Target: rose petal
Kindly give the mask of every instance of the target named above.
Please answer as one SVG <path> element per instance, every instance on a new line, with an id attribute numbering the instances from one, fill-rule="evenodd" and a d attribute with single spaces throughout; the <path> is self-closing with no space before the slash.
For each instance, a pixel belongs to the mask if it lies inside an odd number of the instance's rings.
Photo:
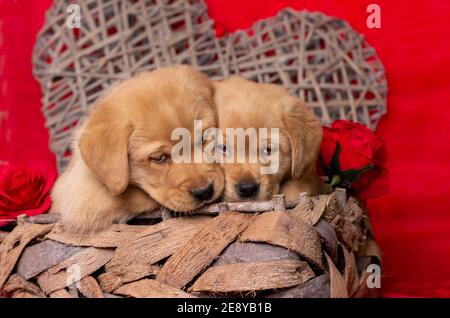
<path id="1" fill-rule="evenodd" d="M 51 205 L 50 191 L 56 178 L 56 174 L 55 170 L 47 165 L 36 165 L 32 166 L 16 165 L 1 166 L 0 173 L 0 220 L 0 226 L 7 223 L 6 219 L 15 219 L 19 214 L 35 215 L 48 211 Z"/>
<path id="2" fill-rule="evenodd" d="M 367 183 L 365 188 L 360 191 L 360 199 L 362 200 L 373 199 L 381 196 L 389 192 L 389 174 L 387 169 L 382 168 L 377 175 L 371 178 L 370 182 Z"/>
<path id="3" fill-rule="evenodd" d="M 383 139 L 366 127 L 358 123 L 345 120 L 338 120 L 333 123 L 331 127 L 324 127 L 324 135 L 320 150 L 322 159 L 325 166 L 329 164 L 334 153 L 337 141 L 341 146 L 341 150 L 339 160 L 341 170 L 356 169 L 360 169 L 372 165 L 376 166 L 378 170 L 373 170 L 363 173 L 359 180 L 353 183 L 352 187 L 360 193 L 362 198 L 371 198 L 382 195 L 388 191 L 389 184 L 387 171 L 385 167 L 387 160 L 387 149 Z"/>

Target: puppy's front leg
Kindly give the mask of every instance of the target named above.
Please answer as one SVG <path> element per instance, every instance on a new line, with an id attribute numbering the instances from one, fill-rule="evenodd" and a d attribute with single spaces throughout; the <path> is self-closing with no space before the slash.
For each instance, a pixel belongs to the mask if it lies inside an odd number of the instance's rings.
<path id="1" fill-rule="evenodd" d="M 300 193 L 305 192 L 311 195 L 317 195 L 323 193 L 323 184 L 319 177 L 315 171 L 310 171 L 304 175 L 301 179 L 289 179 L 282 183 L 280 193 L 285 195 L 285 199 L 289 201 L 294 201 L 298 199 Z"/>
<path id="2" fill-rule="evenodd" d="M 142 190 L 138 188 L 130 186 L 121 194 L 117 196 L 112 196 L 103 184 L 101 184 L 85 166 L 83 162 L 79 160 L 69 166 L 67 170 L 60 177 L 57 181 L 52 191 L 52 196 L 53 204 L 50 212 L 60 214 L 64 228 L 68 231 L 74 233 L 80 233 L 95 232 L 103 230 L 107 228 L 114 223 L 123 223 L 142 212 L 151 211 L 159 208 L 159 204 Z"/>
<path id="3" fill-rule="evenodd" d="M 62 210 L 62 222 L 65 230 L 74 233 L 83 233 L 103 231 L 115 223 L 125 223 L 130 219 L 141 213 L 155 210 L 161 206 L 158 204 L 145 193 L 139 190 L 132 190 L 123 194 L 115 202 L 110 200 L 102 200 L 102 198 L 95 198 L 91 197 L 91 202 L 82 200 L 82 204 L 75 204 L 69 208 Z"/>

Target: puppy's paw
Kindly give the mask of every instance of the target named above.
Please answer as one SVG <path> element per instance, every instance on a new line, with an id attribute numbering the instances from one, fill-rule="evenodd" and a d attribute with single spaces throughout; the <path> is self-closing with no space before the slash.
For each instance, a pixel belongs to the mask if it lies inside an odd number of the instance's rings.
<path id="1" fill-rule="evenodd" d="M 305 192 L 307 191 L 302 191 L 302 187 L 300 185 L 299 181 L 291 179 L 282 184 L 280 191 L 280 193 L 284 195 L 286 200 L 289 201 L 294 201 L 298 200 L 300 193 Z"/>
<path id="2" fill-rule="evenodd" d="M 99 215 L 87 214 L 80 211 L 69 213 L 62 213 L 61 218 L 62 226 L 66 232 L 80 234 L 91 234 L 103 231 L 109 228 L 112 224 L 116 223 L 114 219 L 110 217 L 106 216 L 99 217 Z"/>
<path id="3" fill-rule="evenodd" d="M 300 180 L 290 179 L 284 182 L 281 186 L 280 193 L 284 194 L 287 201 L 294 201 L 299 199 L 300 194 L 305 192 L 309 195 L 317 195 L 321 193 L 323 187 L 321 183 L 319 177 L 315 178 L 311 178 L 308 180 Z"/>
<path id="4" fill-rule="evenodd" d="M 62 226 L 65 232 L 76 234 L 92 234 L 100 232 L 105 230 L 109 228 L 112 224 L 113 223 L 107 223 L 103 222 L 99 223 L 94 223 L 86 224 L 86 223 L 71 219 L 67 219 L 63 218 L 62 221 Z"/>

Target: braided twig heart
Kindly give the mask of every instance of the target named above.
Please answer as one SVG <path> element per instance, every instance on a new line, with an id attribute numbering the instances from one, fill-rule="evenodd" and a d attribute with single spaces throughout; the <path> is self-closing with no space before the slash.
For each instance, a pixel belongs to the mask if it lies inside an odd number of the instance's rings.
<path id="1" fill-rule="evenodd" d="M 43 110 L 50 133 L 51 148 L 56 154 L 60 171 L 66 166 L 70 157 L 70 136 L 73 129 L 98 97 L 115 82 L 131 77 L 136 73 L 178 63 L 192 64 L 215 80 L 237 75 L 262 82 L 279 83 L 301 98 L 326 123 L 339 119 L 350 119 L 374 128 L 380 118 L 386 111 L 387 85 L 383 67 L 372 47 L 344 21 L 316 13 L 286 9 L 279 12 L 277 16 L 257 22 L 249 29 L 216 38 L 212 20 L 208 17 L 205 3 L 201 0 L 168 0 L 152 1 L 112 0 L 108 1 L 92 0 L 80 1 L 81 29 L 72 29 L 66 26 L 68 0 L 56 0 L 47 14 L 46 22 L 38 37 L 33 56 L 34 73 L 41 85 L 43 93 Z"/>

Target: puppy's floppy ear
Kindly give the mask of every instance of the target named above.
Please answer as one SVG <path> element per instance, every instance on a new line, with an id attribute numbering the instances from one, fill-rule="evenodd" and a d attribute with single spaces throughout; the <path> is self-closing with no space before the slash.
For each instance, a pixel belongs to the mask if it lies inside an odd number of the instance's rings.
<path id="1" fill-rule="evenodd" d="M 322 139 L 322 129 L 321 124 L 318 118 L 304 106 L 302 102 L 296 98 L 292 98 L 290 105 L 284 115 L 284 123 L 288 133 L 291 145 L 292 163 L 291 173 L 293 178 L 298 179 L 309 169 L 313 167 L 315 170 L 315 166 L 318 156 Z"/>
<path id="2" fill-rule="evenodd" d="M 81 156 L 84 161 L 102 183 L 108 188 L 112 195 L 118 195 L 124 192 L 129 182 L 128 142 L 132 130 L 131 126 L 125 118 L 116 112 L 117 110 L 105 107 L 106 101 L 101 101 L 91 114 L 84 128 L 79 141 L 79 145 Z"/>

